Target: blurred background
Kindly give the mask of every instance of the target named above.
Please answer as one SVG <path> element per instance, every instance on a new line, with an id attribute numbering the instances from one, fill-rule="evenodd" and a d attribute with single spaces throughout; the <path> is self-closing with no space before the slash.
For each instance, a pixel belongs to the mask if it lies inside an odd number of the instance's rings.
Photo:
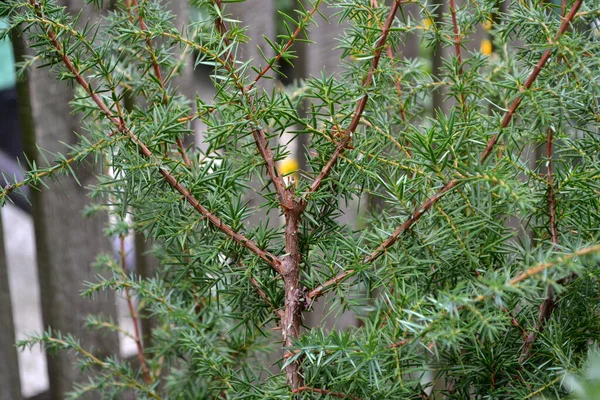
<path id="1" fill-rule="evenodd" d="M 82 164 L 75 169 L 81 185 L 66 177 L 58 182 L 47 182 L 49 188 L 41 191 L 26 189 L 11 196 L 12 202 L 3 208 L 0 247 L 0 317 L 4 323 L 0 327 L 0 400 L 19 399 L 62 399 L 79 375 L 70 355 L 48 356 L 37 348 L 16 352 L 14 342 L 51 327 L 81 338 L 85 346 L 109 354 L 119 347 L 121 358 L 131 358 L 135 353 L 135 342 L 125 336 L 118 337 L 87 330 L 84 318 L 90 314 L 101 314 L 114 318 L 125 331 L 130 331 L 132 326 L 125 301 L 118 296 L 107 295 L 92 302 L 79 297 L 84 281 L 94 281 L 97 271 L 92 266 L 98 252 L 118 252 L 104 235 L 105 221 L 101 217 L 85 218 L 83 212 L 89 201 L 85 186 L 94 182 L 91 166 Z M 12 40 L 0 41 L 0 169 L 4 184 L 20 180 L 27 165 L 24 154 L 31 160 L 40 160 L 40 148 L 51 162 L 55 153 L 68 153 L 65 144 L 75 143 L 81 117 L 70 112 L 68 101 L 74 97 L 72 87 L 56 81 L 47 69 L 30 68 L 28 75 L 16 77 L 14 64 L 28 54 L 27 43 L 22 37 L 13 36 Z M 299 85 L 307 77 L 335 74 L 339 77 L 343 67 L 340 61 L 341 51 L 335 48 L 344 28 L 335 16 L 336 9 L 324 3 L 319 10 L 329 21 L 315 13 L 318 26 L 311 27 L 311 45 L 299 43 L 294 45 L 299 57 L 294 67 L 281 66 L 287 77 L 261 81 L 265 87 Z M 226 10 L 248 28 L 247 35 L 252 39 L 241 52 L 242 57 L 264 65 L 260 50 L 268 57 L 275 56 L 262 35 L 272 39 L 285 30 L 278 10 L 291 14 L 300 3 L 310 9 L 309 1 L 283 0 L 250 0 L 245 2 L 227 4 Z M 426 47 L 416 35 L 407 33 L 400 48 L 394 49 L 395 56 L 420 62 L 435 75 L 453 51 L 450 47 Z M 194 70 L 191 56 L 176 84 L 191 100 L 198 96 L 209 103 L 214 92 L 209 76 L 211 69 L 200 66 Z M 435 21 L 448 23 L 447 3 L 434 0 L 427 6 L 431 16 L 427 18 L 418 4 L 405 4 L 400 18 L 418 22 L 425 31 Z M 130 237 L 126 242 L 130 269 L 143 276 L 150 276 L 155 262 L 142 238 Z M 490 25 L 481 27 L 465 44 L 467 49 L 494 56 L 488 32 Z M 330 327 L 356 323 L 351 314 L 321 318 L 327 311 L 321 309 L 306 320 L 306 325 L 325 324 Z M 169 6 L 177 17 L 176 22 L 180 27 L 203 16 L 201 12 L 187 7 L 187 2 L 175 0 Z M 82 12 L 82 20 L 95 20 L 108 10 L 95 10 L 90 6 L 81 9 L 82 0 L 59 0 L 72 13 Z M 431 92 L 431 101 L 427 113 L 451 106 L 441 90 Z M 286 164 L 302 166 L 302 143 L 289 144 L 294 151 Z M 203 149 L 203 125 L 196 121 L 191 142 Z M 351 223 L 361 211 L 357 202 L 346 207 L 344 220 Z M 150 327 L 142 326 L 142 330 L 146 336 Z M 280 139 L 287 143 L 291 137 Z"/>

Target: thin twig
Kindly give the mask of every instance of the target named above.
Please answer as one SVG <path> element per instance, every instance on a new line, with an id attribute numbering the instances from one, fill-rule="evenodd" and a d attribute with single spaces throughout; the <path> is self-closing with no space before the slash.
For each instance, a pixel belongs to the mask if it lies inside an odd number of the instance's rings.
<path id="1" fill-rule="evenodd" d="M 159 172 L 170 186 L 182 195 L 186 201 L 215 227 L 224 233 L 237 243 L 248 249 L 265 261 L 280 274 L 282 274 L 281 264 L 281 260 L 269 252 L 258 247 L 256 243 L 234 230 L 205 208 L 186 188 L 182 186 L 172 174 L 165 167 L 159 167 Z M 109 121 L 113 123 L 121 133 L 129 137 L 132 142 L 136 144 L 141 155 L 149 159 L 153 159 L 154 155 L 148 148 L 127 126 L 123 120 L 115 116 L 99 95 L 92 90 L 89 84 L 74 65 L 70 58 L 64 51 L 62 46 L 51 28 L 47 28 L 46 32 L 53 46 L 59 54 L 62 61 L 66 68 L 73 76 L 75 80 L 84 90 L 96 104 Z M 39 3 L 34 0 L 29 0 L 31 5 L 35 8 L 38 15 L 41 19 L 42 15 Z"/>
<path id="2" fill-rule="evenodd" d="M 327 291 L 331 289 L 331 287 L 335 286 L 347 278 L 347 277 L 355 272 L 355 270 L 348 270 L 339 274 L 335 277 L 317 286 L 308 292 L 307 297 L 310 300 L 317 298 L 323 295 Z"/>
<path id="3" fill-rule="evenodd" d="M 289 208 L 293 207 L 293 202 L 291 193 L 287 190 L 282 176 L 279 172 L 275 162 L 275 158 L 269 146 L 269 143 L 264 129 L 253 129 L 253 136 L 259 152 L 265 163 L 268 174 L 274 186 L 280 202 L 283 208 Z M 230 72 L 234 78 L 234 84 L 240 91 L 241 96 L 246 97 L 252 106 L 252 97 L 247 95 L 248 91 L 239 77 L 236 78 L 235 72 L 235 66 L 236 60 L 231 52 L 226 60 L 222 60 L 218 59 L 218 62 Z M 226 44 L 230 44 L 227 38 L 228 27 L 220 16 L 215 22 L 215 26 L 223 38 Z M 213 0 L 215 5 L 219 9 L 219 15 L 223 13 L 221 0 Z M 248 115 L 248 120 L 255 122 L 252 116 Z M 255 82 L 261 78 L 256 77 Z"/>
<path id="4" fill-rule="evenodd" d="M 402 234 L 408 230 L 439 200 L 452 189 L 458 185 L 459 181 L 456 179 L 452 179 L 437 192 L 422 203 L 419 207 L 415 208 L 410 217 L 403 223 L 380 245 L 369 255 L 364 259 L 364 263 L 369 263 L 374 261 L 384 254 L 386 250 L 394 244 Z"/>
<path id="5" fill-rule="evenodd" d="M 148 366 L 145 360 L 143 347 L 140 336 L 138 321 L 138 316 L 133 304 L 130 292 L 129 287 L 124 288 L 130 316 L 132 320 L 134 332 L 133 337 L 136 345 L 138 358 L 143 374 L 144 381 L 149 385 L 152 381 L 150 377 Z M 126 264 L 125 241 L 125 235 L 120 235 L 120 246 L 121 268 L 122 275 L 126 278 Z"/>
<path id="6" fill-rule="evenodd" d="M 246 87 L 246 92 L 250 91 L 266 73 L 273 68 L 274 64 L 275 64 L 282 58 L 284 53 L 291 48 L 298 36 L 302 31 L 302 27 L 310 20 L 322 2 L 322 0 L 317 0 L 315 4 L 302 21 L 298 25 L 298 26 L 288 41 L 284 46 L 280 52 L 276 55 L 274 59 L 265 66 L 257 75 L 254 79 L 253 82 Z"/>
<path id="7" fill-rule="evenodd" d="M 457 179 L 453 179 L 414 210 L 411 216 L 385 241 L 370 255 L 364 261 L 368 263 L 373 261 L 383 254 L 386 249 L 395 243 L 399 236 L 407 230 L 419 219 L 424 215 L 427 210 L 447 193 L 451 189 L 458 185 L 459 181 Z M 538 76 L 549 57 L 552 49 L 548 49 L 542 56 L 536 67 L 528 78 L 524 86 L 529 89 Z M 503 129 L 508 126 L 521 102 L 523 95 L 520 95 L 513 103 L 509 110 L 506 114 L 502 121 L 501 128 Z M 557 34 L 556 39 L 563 33 L 580 6 L 583 0 L 577 0 L 570 12 L 561 25 Z M 481 163 L 484 163 L 491 153 L 497 143 L 498 135 L 494 135 L 490 140 L 487 145 L 481 156 Z"/>
<path id="8" fill-rule="evenodd" d="M 548 321 L 551 316 L 556 304 L 554 293 L 554 289 L 552 285 L 548 285 L 546 297 L 539 307 L 539 316 L 531 332 L 525 336 L 524 346 L 518 361 L 523 364 L 530 356 L 535 342 L 539 333 L 542 333 Z M 553 131 L 552 127 L 548 127 L 547 132 L 546 152 L 547 160 L 548 197 L 549 215 L 549 226 L 551 241 L 557 250 L 559 241 L 558 236 L 558 232 L 556 224 L 556 205 L 554 189 L 554 185 L 553 164 L 552 160 L 553 154 Z"/>
<path id="9" fill-rule="evenodd" d="M 518 283 L 542 272 L 558 264 L 561 264 L 570 261 L 575 258 L 588 255 L 595 253 L 600 252 L 600 244 L 596 244 L 591 246 L 583 248 L 574 252 L 570 254 L 559 257 L 554 261 L 546 262 L 538 264 L 528 269 L 523 272 L 518 276 L 514 278 L 509 282 L 511 286 L 513 286 Z"/>
<path id="10" fill-rule="evenodd" d="M 163 104 L 167 104 L 169 99 L 162 75 L 160 66 L 153 46 L 151 37 L 147 36 L 145 40 L 151 57 L 154 73 L 163 93 Z M 188 167 L 191 166 L 191 161 L 188 156 L 185 147 L 181 138 L 177 137 L 176 140 L 176 144 L 184 162 Z M 149 31 L 140 12 L 139 7 L 138 0 L 132 0 L 134 5 L 137 10 L 140 28 L 145 31 Z"/>
<path id="11" fill-rule="evenodd" d="M 508 282 L 507 286 L 514 287 L 518 283 L 537 275 L 555 266 L 569 262 L 580 257 L 600 253 L 600 243 L 599 243 L 579 249 L 569 254 L 557 257 L 556 260 L 539 263 L 529 268 L 522 272 L 516 277 L 512 279 Z M 478 295 L 473 300 L 477 302 L 482 301 L 489 297 L 489 295 Z"/>
<path id="12" fill-rule="evenodd" d="M 402 88 L 399 80 L 394 76 L 394 82 L 399 101 L 401 103 L 400 108 L 400 113 L 402 121 L 406 123 L 406 112 L 403 105 L 402 105 L 401 101 L 402 93 Z M 394 57 L 391 45 L 387 43 L 386 48 L 387 57 L 392 61 L 392 66 L 395 67 Z M 371 6 L 375 8 L 379 7 L 377 0 L 371 0 Z"/>
<path id="13" fill-rule="evenodd" d="M 457 59 L 459 66 L 458 74 L 462 77 L 463 73 L 463 63 L 461 51 L 461 38 L 459 26 L 457 21 L 456 12 L 456 7 L 455 0 L 450 0 L 450 9 L 454 35 L 454 41 L 455 51 Z M 465 96 L 462 91 L 460 95 L 461 108 L 466 112 L 466 100 Z"/>
<path id="14" fill-rule="evenodd" d="M 284 208 L 289 209 L 293 207 L 293 202 L 292 193 L 287 189 L 281 173 L 280 173 L 274 160 L 275 159 L 265 133 L 263 129 L 253 129 L 253 135 L 257 148 L 262 158 L 265 163 L 268 174 L 274 186 L 280 202 Z"/>

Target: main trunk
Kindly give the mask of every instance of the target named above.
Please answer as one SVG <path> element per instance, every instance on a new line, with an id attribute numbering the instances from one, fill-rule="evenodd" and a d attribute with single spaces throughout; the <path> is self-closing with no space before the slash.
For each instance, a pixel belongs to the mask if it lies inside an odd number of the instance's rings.
<path id="1" fill-rule="evenodd" d="M 293 340 L 299 337 L 301 327 L 302 311 L 304 307 L 304 290 L 300 286 L 300 266 L 301 256 L 299 250 L 298 241 L 299 211 L 297 208 L 287 211 L 285 216 L 286 222 L 285 238 L 287 255 L 283 259 L 283 264 L 285 292 L 285 308 L 281 323 L 284 347 L 289 348 L 293 345 Z M 303 385 L 303 378 L 301 374 L 299 361 L 295 361 L 286 366 L 286 378 L 288 386 L 293 390 Z M 286 358 L 293 356 L 293 353 L 286 351 Z"/>

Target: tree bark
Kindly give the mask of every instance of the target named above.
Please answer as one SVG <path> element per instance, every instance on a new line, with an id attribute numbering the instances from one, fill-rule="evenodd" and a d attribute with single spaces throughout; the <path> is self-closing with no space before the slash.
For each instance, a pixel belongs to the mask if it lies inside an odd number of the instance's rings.
<path id="1" fill-rule="evenodd" d="M 112 253 L 109 240 L 104 236 L 103 229 L 107 221 L 106 215 L 84 218 L 83 209 L 88 203 L 85 186 L 95 183 L 94 170 L 88 165 L 82 164 L 74 168 L 82 187 L 72 178 L 61 178 L 59 182 L 48 182 L 49 190 L 32 191 L 33 216 L 36 242 L 43 322 L 45 327 L 71 334 L 80 339 L 83 346 L 100 356 L 118 353 L 119 349 L 117 334 L 83 329 L 85 316 L 91 314 L 116 319 L 114 293 L 103 294 L 90 301 L 81 298 L 80 293 L 85 281 L 95 281 L 98 272 L 91 267 L 98 253 Z M 71 114 L 68 105 L 75 93 L 65 85 L 57 83 L 49 71 L 35 68 L 30 71 L 29 84 L 19 88 L 20 115 L 25 151 L 28 157 L 39 165 L 41 160 L 36 146 L 51 152 L 63 152 L 68 151 L 60 142 L 71 144 L 78 142 L 74 132 L 80 130 L 81 122 L 80 116 Z M 86 379 L 74 362 L 76 357 L 63 351 L 48 358 L 48 372 L 52 398 L 63 399 L 76 382 L 82 382 Z M 74 1 L 60 0 L 59 4 L 67 6 L 72 14 L 81 11 L 81 3 Z M 81 23 L 98 17 L 98 13 L 89 6 L 83 10 Z M 20 60 L 26 52 L 22 42 L 15 45 L 15 57 Z"/>
<path id="2" fill-rule="evenodd" d="M 287 255 L 283 259 L 283 276 L 285 291 L 285 305 L 284 314 L 281 320 L 281 326 L 283 338 L 283 345 L 287 348 L 293 346 L 293 341 L 300 337 L 300 333 L 302 320 L 302 313 L 305 303 L 304 288 L 300 288 L 301 257 L 299 246 L 299 223 L 301 210 L 297 203 L 294 208 L 287 211 L 285 215 L 286 224 L 285 233 L 285 246 Z M 286 380 L 289 387 L 293 390 L 304 385 L 304 381 L 300 369 L 300 362 L 296 361 L 286 365 Z M 285 356 L 288 357 L 293 354 L 286 352 Z"/>

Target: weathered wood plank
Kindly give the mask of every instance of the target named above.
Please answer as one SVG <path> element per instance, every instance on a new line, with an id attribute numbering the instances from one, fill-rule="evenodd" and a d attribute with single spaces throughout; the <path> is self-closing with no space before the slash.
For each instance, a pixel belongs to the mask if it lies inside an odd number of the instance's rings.
<path id="1" fill-rule="evenodd" d="M 107 215 L 84 219 L 82 211 L 88 203 L 85 186 L 95 183 L 94 171 L 88 164 L 74 167 L 82 187 L 71 178 L 60 179 L 59 183 L 49 181 L 49 189 L 32 192 L 33 214 L 44 327 L 70 333 L 81 340 L 83 346 L 99 355 L 115 354 L 119 350 L 117 334 L 84 330 L 84 319 L 86 315 L 93 314 L 116 319 L 114 293 L 108 293 L 90 301 L 81 298 L 80 294 L 85 281 L 94 281 L 98 271 L 91 266 L 97 254 L 112 251 L 110 243 L 103 233 Z M 20 117 L 25 144 L 25 151 L 30 159 L 41 160 L 35 145 L 52 152 L 66 152 L 65 146 L 59 142 L 74 144 L 77 139 L 74 132 L 81 132 L 79 116 L 71 114 L 68 105 L 74 94 L 72 89 L 63 84 L 57 84 L 54 76 L 46 69 L 31 69 L 28 85 L 19 87 Z M 48 371 L 52 398 L 61 399 L 72 389 L 74 383 L 86 379 L 74 362 L 74 355 L 62 352 L 48 358 Z M 60 0 L 60 4 L 66 6 L 73 13 L 81 12 L 81 3 L 74 0 Z M 91 6 L 86 6 L 81 19 L 82 23 L 99 15 Z M 15 53 L 17 60 L 25 54 L 24 44 L 15 42 Z"/>
<path id="2" fill-rule="evenodd" d="M 21 391 L 17 353 L 15 345 L 15 333 L 13 320 L 12 305 L 8 277 L 8 269 L 1 218 L 0 219 L 0 318 L 3 324 L 0 331 L 0 399 L 6 399 L 17 400 L 21 399 Z"/>

